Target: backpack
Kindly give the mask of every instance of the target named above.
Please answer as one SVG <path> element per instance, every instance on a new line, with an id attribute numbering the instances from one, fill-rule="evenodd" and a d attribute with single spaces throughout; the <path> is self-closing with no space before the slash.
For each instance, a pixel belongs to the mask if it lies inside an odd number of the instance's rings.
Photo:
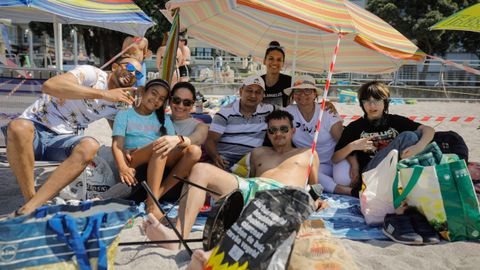
<path id="1" fill-rule="evenodd" d="M 457 133 L 453 131 L 440 131 L 436 132 L 433 139 L 441 149 L 442 153 L 447 154 L 457 154 L 460 159 L 464 159 L 468 165 L 468 154 L 469 150 L 463 138 Z"/>

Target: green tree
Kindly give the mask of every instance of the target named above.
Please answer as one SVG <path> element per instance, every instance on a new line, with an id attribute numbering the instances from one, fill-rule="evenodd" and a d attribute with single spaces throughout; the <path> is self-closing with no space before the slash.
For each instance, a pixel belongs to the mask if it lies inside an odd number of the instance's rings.
<path id="1" fill-rule="evenodd" d="M 480 0 L 369 0 L 366 8 L 390 24 L 412 41 L 422 50 L 428 54 L 444 56 L 448 51 L 458 51 L 459 48 L 463 48 L 466 52 L 473 53 L 480 57 L 480 46 L 478 46 L 478 33 L 474 33 L 458 31 L 430 31 L 428 28 L 438 22 L 458 11 L 476 3 Z"/>

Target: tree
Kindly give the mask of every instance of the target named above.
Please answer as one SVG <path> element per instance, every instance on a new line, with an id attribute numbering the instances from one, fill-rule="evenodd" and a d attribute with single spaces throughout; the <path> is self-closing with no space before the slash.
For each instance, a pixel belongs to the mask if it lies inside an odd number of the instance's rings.
<path id="1" fill-rule="evenodd" d="M 367 5 L 367 9 L 381 18 L 391 25 L 417 45 L 421 50 L 430 55 L 437 55 L 444 56 L 447 52 L 456 51 L 461 48 L 466 52 L 476 54 L 480 59 L 480 46 L 478 46 L 478 33 L 474 33 L 458 31 L 430 31 L 429 27 L 460 10 L 478 2 L 477 0 L 370 0 Z M 420 84 L 424 84 L 429 65 L 424 64 L 420 77 Z"/>
<path id="2" fill-rule="evenodd" d="M 428 54 L 444 56 L 447 52 L 457 50 L 462 47 L 466 52 L 473 53 L 480 57 L 480 48 L 478 45 L 478 33 L 474 33 L 458 31 L 432 31 L 428 30 L 429 27 L 458 11 L 476 3 L 480 0 L 369 0 L 366 8 L 390 24 L 412 41 L 422 50 Z"/>

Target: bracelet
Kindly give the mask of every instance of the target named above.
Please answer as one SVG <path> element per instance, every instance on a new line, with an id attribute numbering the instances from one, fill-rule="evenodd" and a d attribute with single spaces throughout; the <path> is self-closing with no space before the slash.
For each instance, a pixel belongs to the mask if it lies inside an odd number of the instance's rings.
<path id="1" fill-rule="evenodd" d="M 184 143 L 185 141 L 184 137 L 182 135 L 178 135 L 178 137 L 180 140 L 179 144 L 178 142 L 179 145 Z"/>

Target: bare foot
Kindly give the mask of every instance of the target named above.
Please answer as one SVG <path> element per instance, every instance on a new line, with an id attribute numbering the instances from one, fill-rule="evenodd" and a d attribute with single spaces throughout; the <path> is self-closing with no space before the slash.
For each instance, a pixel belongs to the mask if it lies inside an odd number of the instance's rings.
<path id="1" fill-rule="evenodd" d="M 204 252 L 206 251 L 200 250 L 195 250 L 192 255 L 191 260 L 191 261 L 187 267 L 186 270 L 202 270 L 207 262 L 212 252 L 213 251 Z"/>
<path id="2" fill-rule="evenodd" d="M 152 206 L 147 205 L 146 210 L 146 211 L 148 214 L 152 214 L 158 219 L 156 220 L 160 220 L 162 219 L 164 215 L 163 214 L 158 208 L 156 205 L 150 205 Z"/>
<path id="3" fill-rule="evenodd" d="M 143 224 L 146 234 L 149 239 L 153 241 L 164 240 L 178 240 L 178 238 L 171 228 L 170 229 L 161 224 L 156 217 L 152 214 L 148 214 L 147 219 Z M 175 250 L 179 249 L 179 243 L 169 243 L 167 244 L 158 244 L 162 247 L 168 249 Z"/>

